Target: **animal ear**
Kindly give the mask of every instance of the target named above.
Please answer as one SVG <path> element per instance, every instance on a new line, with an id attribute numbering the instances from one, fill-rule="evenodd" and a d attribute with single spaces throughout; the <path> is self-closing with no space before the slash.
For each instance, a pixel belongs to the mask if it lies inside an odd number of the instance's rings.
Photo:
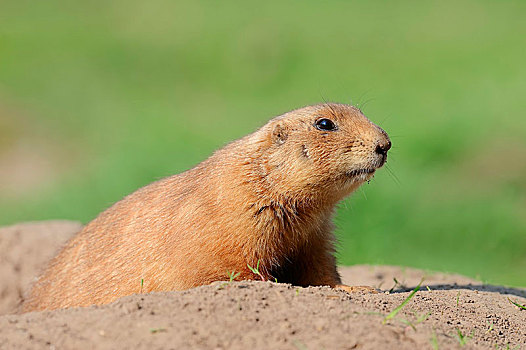
<path id="1" fill-rule="evenodd" d="M 274 126 L 272 130 L 272 141 L 277 144 L 280 145 L 284 143 L 288 137 L 288 132 L 287 128 L 283 123 L 279 122 L 274 125 Z"/>

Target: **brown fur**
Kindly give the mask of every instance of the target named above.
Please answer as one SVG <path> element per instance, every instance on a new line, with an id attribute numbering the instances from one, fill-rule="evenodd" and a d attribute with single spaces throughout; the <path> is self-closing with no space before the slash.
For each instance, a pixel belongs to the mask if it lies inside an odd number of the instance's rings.
<path id="1" fill-rule="evenodd" d="M 260 279 L 246 265 L 258 266 L 263 278 L 302 286 L 315 285 L 338 286 L 341 282 L 335 264 L 331 216 L 337 203 L 373 176 L 373 170 L 383 165 L 390 142 L 386 133 L 350 105 L 324 104 L 299 109 L 275 118 L 255 132 L 224 147 L 191 170 L 158 181 L 136 191 L 102 213 L 66 244 L 34 286 L 22 309 L 28 311 L 108 303 L 122 296 L 142 292 L 182 290 L 228 278 L 227 271 L 240 273 L 237 279 Z M 321 117 L 333 120 L 339 128 L 335 131 L 322 131 L 314 126 Z M 376 150 L 379 145 L 386 151 L 383 155 Z M 370 169 L 371 173 L 356 173 L 361 169 Z"/>

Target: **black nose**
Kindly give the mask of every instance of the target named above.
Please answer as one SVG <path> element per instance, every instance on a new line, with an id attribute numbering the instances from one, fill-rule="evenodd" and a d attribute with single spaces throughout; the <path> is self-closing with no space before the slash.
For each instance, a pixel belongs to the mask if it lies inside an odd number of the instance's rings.
<path id="1" fill-rule="evenodd" d="M 388 150 L 391 148 L 391 142 L 389 141 L 385 142 L 387 143 L 380 142 L 376 147 L 375 152 L 378 154 L 382 155 L 386 155 Z"/>

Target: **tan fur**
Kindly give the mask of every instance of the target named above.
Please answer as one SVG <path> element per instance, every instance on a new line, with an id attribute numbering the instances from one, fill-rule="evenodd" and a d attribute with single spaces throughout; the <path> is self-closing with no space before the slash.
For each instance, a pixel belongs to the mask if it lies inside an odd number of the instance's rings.
<path id="1" fill-rule="evenodd" d="M 331 216 L 337 203 L 373 176 L 373 170 L 382 166 L 387 156 L 377 152 L 378 144 L 387 151 L 391 145 L 387 134 L 350 105 L 323 104 L 299 109 L 275 118 L 255 132 L 224 147 L 191 170 L 157 181 L 129 195 L 102 213 L 66 244 L 34 286 L 22 309 L 29 311 L 109 303 L 122 296 L 142 292 L 182 290 L 228 278 L 227 271 L 240 273 L 237 279 L 260 279 L 247 266 L 258 266 L 263 278 L 302 286 L 315 285 L 336 286 L 341 283 L 335 264 Z M 316 128 L 314 123 L 322 117 L 337 123 L 338 131 L 324 131 Z M 356 173 L 361 169 L 370 169 L 371 173 Z"/>

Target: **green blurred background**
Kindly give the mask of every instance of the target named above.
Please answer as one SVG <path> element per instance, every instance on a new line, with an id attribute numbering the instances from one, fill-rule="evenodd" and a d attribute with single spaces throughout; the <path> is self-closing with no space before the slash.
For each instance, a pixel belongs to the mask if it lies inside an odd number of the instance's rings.
<path id="1" fill-rule="evenodd" d="M 254 130 L 271 117 L 304 105 L 330 101 L 358 104 L 368 117 L 388 131 L 394 144 L 387 168 L 379 171 L 374 180 L 340 205 L 337 216 L 340 264 L 369 263 L 396 264 L 467 274 L 487 282 L 526 286 L 526 16 L 526 1 L 345 1 L 249 2 L 227 1 L 154 1 L 1 1 L 0 6 L 0 225 L 47 219 L 69 219 L 87 222 L 102 210 L 134 190 L 157 179 L 192 167 L 222 145 Z"/>

